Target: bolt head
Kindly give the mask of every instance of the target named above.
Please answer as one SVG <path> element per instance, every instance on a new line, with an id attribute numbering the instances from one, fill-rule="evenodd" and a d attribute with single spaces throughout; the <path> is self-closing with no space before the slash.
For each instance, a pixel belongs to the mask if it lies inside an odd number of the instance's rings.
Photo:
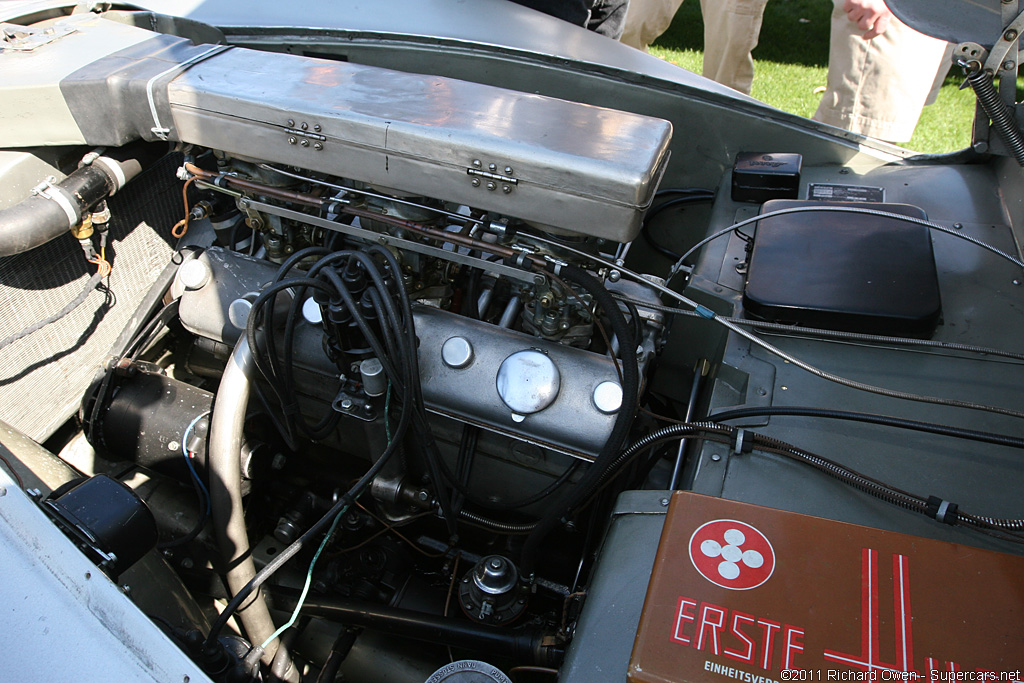
<path id="1" fill-rule="evenodd" d="M 477 178 L 473 178 L 475 179 L 472 179 L 471 183 L 473 187 L 478 187 L 481 185 L 481 181 Z"/>
<path id="2" fill-rule="evenodd" d="M 512 188 L 510 185 L 504 184 L 502 186 L 502 190 L 504 194 L 509 194 L 512 192 Z"/>
<path id="3" fill-rule="evenodd" d="M 303 139 L 300 143 L 300 146 L 304 147 L 308 147 L 309 146 L 309 142 L 307 139 Z"/>
<path id="4" fill-rule="evenodd" d="M 293 145 L 297 143 L 297 139 L 294 136 L 290 136 L 288 139 L 288 143 Z"/>
<path id="5" fill-rule="evenodd" d="M 314 149 L 317 151 L 322 151 L 323 149 L 323 144 L 317 141 L 314 145 Z"/>
<path id="6" fill-rule="evenodd" d="M 294 127 L 295 123 L 294 119 L 288 119 L 287 122 L 287 126 L 290 127 Z"/>
<path id="7" fill-rule="evenodd" d="M 504 169 L 505 174 L 510 176 L 513 175 L 513 171 L 512 167 L 508 166 L 507 165 Z"/>

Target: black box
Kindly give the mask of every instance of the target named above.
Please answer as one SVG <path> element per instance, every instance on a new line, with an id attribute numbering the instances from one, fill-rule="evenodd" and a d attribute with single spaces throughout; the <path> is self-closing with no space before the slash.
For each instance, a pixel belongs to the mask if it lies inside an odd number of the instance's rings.
<path id="1" fill-rule="evenodd" d="M 734 201 L 761 203 L 773 199 L 798 199 L 802 156 L 795 153 L 761 153 L 739 152 L 733 167 L 731 196 Z"/>
<path id="2" fill-rule="evenodd" d="M 888 217 L 854 212 L 810 211 L 765 218 L 757 224 L 743 299 L 746 312 L 751 316 L 775 322 L 873 334 L 927 337 L 933 333 L 941 315 L 941 301 L 929 227 Z M 923 219 L 927 216 L 921 208 L 903 204 L 779 200 L 766 202 L 761 213 L 796 207 L 823 206 L 878 210 Z"/>

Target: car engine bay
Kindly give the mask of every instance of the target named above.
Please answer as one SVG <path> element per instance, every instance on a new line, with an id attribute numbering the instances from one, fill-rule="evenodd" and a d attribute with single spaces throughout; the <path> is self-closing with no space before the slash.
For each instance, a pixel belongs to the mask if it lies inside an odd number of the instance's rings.
<path id="1" fill-rule="evenodd" d="M 44 422 L 21 428 L 53 453 L 4 445 L 8 468 L 26 478 L 51 467 L 67 474 L 29 486 L 38 505 L 211 680 L 496 681 L 605 681 L 588 666 L 629 653 L 661 524 L 628 534 L 617 527 L 624 515 L 657 519 L 678 489 L 1020 555 L 1021 337 L 1020 171 L 1009 161 L 887 164 L 841 141 L 799 143 L 792 129 L 753 148 L 721 145 L 732 167 L 701 163 L 701 125 L 427 73 L 190 40 L 113 12 L 71 14 L 18 34 L 33 47 L 0 54 L 16 88 L 35 93 L 27 115 L 4 115 L 0 144 L 14 167 L 46 163 L 59 172 L 28 193 L 13 184 L 1 213 L 3 252 L 11 273 L 34 273 L 48 259 L 73 259 L 90 301 L 124 313 L 105 348 L 82 362 L 90 371 L 73 416 L 26 399 Z M 150 234 L 149 270 L 127 276 L 131 234 Z M 619 581 L 632 597 L 625 618 L 612 597 Z M 458 662 L 462 678 L 433 678 Z M 159 565 L 130 579 L 134 563 Z M 50 324 L 72 324 L 69 309 Z"/>

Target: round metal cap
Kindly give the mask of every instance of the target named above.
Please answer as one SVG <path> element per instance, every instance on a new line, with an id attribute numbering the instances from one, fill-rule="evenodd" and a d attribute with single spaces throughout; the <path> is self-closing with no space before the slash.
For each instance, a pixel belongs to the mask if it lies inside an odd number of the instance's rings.
<path id="1" fill-rule="evenodd" d="M 446 340 L 442 346 L 441 354 L 444 364 L 451 368 L 460 369 L 466 367 L 472 362 L 474 355 L 474 351 L 471 343 L 463 337 L 459 336 L 455 336 Z"/>
<path id="2" fill-rule="evenodd" d="M 621 386 L 616 381 L 606 381 L 601 383 L 594 389 L 593 396 L 593 401 L 596 408 L 601 412 L 605 414 L 612 414 L 618 411 L 622 404 L 623 392 Z"/>
<path id="3" fill-rule="evenodd" d="M 196 290 L 200 289 L 208 283 L 211 277 L 211 272 L 209 266 L 205 263 L 201 261 L 193 259 L 182 264 L 178 271 L 178 278 L 180 283 L 188 290 Z"/>
<path id="4" fill-rule="evenodd" d="M 301 311 L 304 319 L 309 323 L 313 325 L 318 325 L 322 323 L 322 311 L 319 304 L 311 297 L 306 299 L 303 303 Z"/>
<path id="5" fill-rule="evenodd" d="M 512 354 L 503 361 L 497 373 L 496 382 L 497 391 L 502 400 L 513 413 L 520 415 L 526 415 L 538 412 L 550 406 L 556 398 L 560 389 L 560 374 L 556 365 L 547 355 L 535 350 L 524 350 Z"/>
<path id="6" fill-rule="evenodd" d="M 229 321 L 236 329 L 245 330 L 247 325 L 248 318 L 253 304 L 248 300 L 244 298 L 239 298 L 230 303 L 228 309 L 228 317 Z"/>
<path id="7" fill-rule="evenodd" d="M 518 572 L 514 565 L 504 557 L 499 555 L 491 555 L 483 558 L 476 564 L 472 572 L 473 582 L 482 592 L 491 595 L 503 595 L 513 590 L 518 582 Z"/>
<path id="8" fill-rule="evenodd" d="M 513 683 L 506 675 L 494 666 L 478 660 L 460 660 L 444 666 L 429 677 L 425 683 Z"/>

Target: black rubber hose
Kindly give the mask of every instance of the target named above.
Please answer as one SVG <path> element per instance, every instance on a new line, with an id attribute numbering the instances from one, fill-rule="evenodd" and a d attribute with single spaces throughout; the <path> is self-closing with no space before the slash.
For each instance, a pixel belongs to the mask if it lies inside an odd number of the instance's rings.
<path id="1" fill-rule="evenodd" d="M 822 418 L 861 422 L 917 431 L 1018 448 L 1024 448 L 1024 438 L 1000 434 L 967 429 L 876 414 L 798 406 L 772 406 L 734 409 L 710 415 L 707 419 L 714 422 L 719 422 L 750 417 L 791 416 Z"/>
<path id="2" fill-rule="evenodd" d="M 713 201 L 714 193 L 702 193 L 700 194 L 689 194 L 667 201 L 648 210 L 643 220 L 641 233 L 650 246 L 656 251 L 674 262 L 680 259 L 681 255 L 658 242 L 650 233 L 650 226 L 656 216 L 668 209 L 689 204 Z"/>
<path id="3" fill-rule="evenodd" d="M 53 199 L 39 194 L 28 197 L 15 205 L 0 211 L 0 258 L 26 252 L 59 237 L 81 221 L 83 214 L 101 200 L 111 195 L 140 173 L 144 165 L 155 157 L 149 146 L 136 146 L 114 150 L 108 154 L 94 157 L 91 164 L 80 167 L 61 181 L 50 186 L 46 191 Z"/>
<path id="4" fill-rule="evenodd" d="M 389 634 L 426 642 L 486 652 L 491 656 L 508 657 L 517 661 L 544 666 L 556 666 L 560 664 L 564 653 L 561 649 L 546 644 L 552 634 L 536 627 L 528 627 L 513 629 L 491 627 L 464 620 L 393 608 L 331 596 L 309 595 L 303 605 L 303 614 L 331 619 L 348 625 L 366 627 Z M 298 591 L 274 586 L 265 588 L 276 610 L 290 611 L 294 609 L 299 595 Z"/>
<path id="5" fill-rule="evenodd" d="M 623 393 L 622 404 L 617 414 L 611 433 L 594 462 L 573 489 L 566 493 L 548 508 L 526 540 L 521 556 L 521 567 L 524 574 L 529 576 L 534 571 L 540 544 L 561 520 L 589 497 L 599 484 L 606 470 L 613 465 L 627 438 L 637 410 L 640 383 L 639 370 L 635 352 L 636 344 L 629 325 L 609 291 L 596 279 L 581 269 L 573 266 L 561 266 L 556 274 L 580 286 L 590 294 L 609 319 L 614 334 L 619 339 L 622 359 Z"/>

